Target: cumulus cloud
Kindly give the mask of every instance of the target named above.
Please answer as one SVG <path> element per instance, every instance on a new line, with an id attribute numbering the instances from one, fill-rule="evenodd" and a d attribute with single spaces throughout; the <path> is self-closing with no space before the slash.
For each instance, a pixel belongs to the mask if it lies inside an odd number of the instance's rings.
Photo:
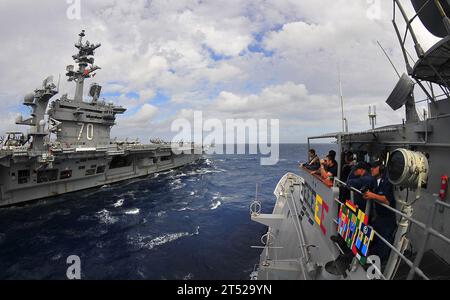
<path id="1" fill-rule="evenodd" d="M 158 108 L 150 104 L 144 104 L 134 115 L 121 120 L 121 123 L 126 126 L 130 126 L 142 128 L 143 127 L 147 127 L 152 120 L 158 112 Z"/>
<path id="2" fill-rule="evenodd" d="M 2 38 L 2 54 L 0 58 L 0 102 L 5 109 L 4 116 L 18 112 L 22 96 L 37 87 L 48 74 L 62 74 L 61 91 L 73 92 L 73 86 L 64 80 L 64 67 L 72 63 L 73 43 L 81 29 L 86 29 L 89 41 L 102 43 L 102 47 L 97 50 L 96 63 L 102 67 L 94 81 L 103 85 L 104 98 L 129 108 L 127 113 L 119 118 L 112 134 L 124 137 L 172 136 L 169 123 L 176 118 L 189 116 L 196 110 L 204 111 L 206 116 L 225 118 L 237 117 L 276 118 L 281 120 L 282 142 L 303 142 L 306 135 L 339 130 L 338 64 L 340 66 L 348 119 L 352 130 L 366 129 L 368 125 L 367 111 L 369 105 L 378 105 L 379 125 L 400 122 L 403 114 L 393 112 L 383 103 L 398 79 L 378 47 L 377 40 L 381 41 L 400 70 L 404 71 L 403 60 L 391 22 L 391 1 L 381 1 L 381 14 L 375 19 L 368 18 L 369 3 L 358 0 L 280 0 L 276 1 L 254 0 L 205 1 L 193 0 L 143 0 L 131 1 L 117 0 L 81 1 L 81 20 L 68 20 L 66 12 L 69 6 L 64 0 L 43 0 L 36 2 L 21 0 L 2 0 L 0 4 L 0 34 Z M 425 49 L 436 41 L 420 24 L 414 24 Z M 6 129 L 6 125 L 1 121 L 0 129 Z"/>
<path id="3" fill-rule="evenodd" d="M 218 111 L 229 112 L 237 114 L 245 114 L 259 112 L 265 112 L 273 114 L 275 116 L 284 111 L 289 111 L 289 107 L 297 105 L 302 106 L 308 101 L 308 91 L 304 85 L 297 85 L 291 82 L 288 82 L 282 85 L 266 87 L 259 95 L 240 96 L 226 91 L 221 92 L 214 106 Z M 320 106 L 324 103 L 317 103 Z M 278 114 L 274 114 L 274 112 L 278 112 Z"/>

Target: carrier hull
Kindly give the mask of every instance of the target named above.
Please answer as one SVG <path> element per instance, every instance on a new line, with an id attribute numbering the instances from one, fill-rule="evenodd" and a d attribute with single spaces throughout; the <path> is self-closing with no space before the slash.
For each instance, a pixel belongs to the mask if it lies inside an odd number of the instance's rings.
<path id="1" fill-rule="evenodd" d="M 52 162 L 47 164 L 43 169 L 38 157 L 15 158 L 5 157 L 0 160 L 0 207 L 9 206 L 92 188 L 119 182 L 130 179 L 142 177 L 160 172 L 178 168 L 194 162 L 202 157 L 198 154 L 187 154 L 175 155 L 169 149 L 161 151 L 156 151 L 143 150 L 127 154 L 117 155 L 96 152 L 79 154 L 55 154 Z"/>

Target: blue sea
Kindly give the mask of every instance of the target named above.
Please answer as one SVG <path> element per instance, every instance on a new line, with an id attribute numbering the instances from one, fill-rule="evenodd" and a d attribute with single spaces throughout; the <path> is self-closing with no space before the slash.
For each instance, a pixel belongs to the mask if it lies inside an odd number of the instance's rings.
<path id="1" fill-rule="evenodd" d="M 71 254 L 81 257 L 81 279 L 136 279 L 203 280 L 215 279 L 230 280 L 248 280 L 258 262 L 261 251 L 250 246 L 261 246 L 260 238 L 267 230 L 264 226 L 251 221 L 249 206 L 254 199 L 256 183 L 260 185 L 259 198 L 262 202 L 264 212 L 271 213 L 275 200 L 273 192 L 280 178 L 287 172 L 296 172 L 298 163 L 306 159 L 307 145 L 280 145 L 280 162 L 274 166 L 261 166 L 259 155 L 216 155 L 206 156 L 199 162 L 179 169 L 96 189 L 78 192 L 21 206 L 0 209 L 0 279 L 66 279 L 67 259 Z M 315 145 L 316 150 L 323 156 L 335 145 Z"/>

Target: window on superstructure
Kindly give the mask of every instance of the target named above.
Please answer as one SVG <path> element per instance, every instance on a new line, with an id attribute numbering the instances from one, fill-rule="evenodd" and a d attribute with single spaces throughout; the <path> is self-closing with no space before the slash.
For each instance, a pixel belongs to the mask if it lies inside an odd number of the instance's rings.
<path id="1" fill-rule="evenodd" d="M 60 175 L 60 179 L 62 180 L 64 179 L 68 179 L 72 177 L 72 170 L 63 170 L 65 171 L 61 171 Z"/>
<path id="2" fill-rule="evenodd" d="M 79 166 L 79 170 L 85 170 L 85 166 Z"/>
<path id="3" fill-rule="evenodd" d="M 19 170 L 18 173 L 18 184 L 25 184 L 29 182 L 30 176 L 30 171 L 28 170 Z"/>
<path id="4" fill-rule="evenodd" d="M 88 169 L 87 171 L 86 169 L 85 176 L 88 176 L 95 175 L 96 171 L 96 169 Z"/>
<path id="5" fill-rule="evenodd" d="M 56 181 L 58 178 L 58 169 L 52 169 L 48 170 L 41 170 L 37 172 L 37 183 L 42 183 Z"/>
<path id="6" fill-rule="evenodd" d="M 106 166 L 98 166 L 97 168 L 97 172 L 95 173 L 100 174 L 101 174 L 105 172 Z"/>

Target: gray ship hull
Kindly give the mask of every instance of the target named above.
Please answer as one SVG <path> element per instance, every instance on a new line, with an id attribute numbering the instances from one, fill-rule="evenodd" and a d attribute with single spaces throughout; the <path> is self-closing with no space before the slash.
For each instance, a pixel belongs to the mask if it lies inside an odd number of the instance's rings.
<path id="1" fill-rule="evenodd" d="M 17 157 L 11 160 L 1 159 L 2 162 L 10 161 L 10 165 L 0 164 L 0 207 L 7 206 L 64 194 L 114 183 L 130 179 L 147 176 L 156 173 L 185 166 L 200 159 L 201 155 L 191 154 L 174 155 L 168 148 L 166 151 L 139 150 L 121 155 L 111 155 L 97 152 L 77 154 L 55 154 L 52 162 L 48 164 L 46 168 L 35 169 L 33 165 L 39 166 L 37 158 L 33 159 Z"/>
<path id="2" fill-rule="evenodd" d="M 252 220 L 265 225 L 269 227 L 267 235 L 263 240 L 266 244 L 265 248 L 260 257 L 257 280 L 336 280 L 345 278 L 328 272 L 325 266 L 339 256 L 339 249 L 330 238 L 337 233 L 335 218 L 337 218 L 340 207 L 334 199 L 339 195 L 339 188 L 330 188 L 314 176 L 310 176 L 305 170 L 300 170 L 301 175 L 290 173 L 286 174 L 279 182 L 274 192 L 277 200 L 272 214 L 252 214 Z M 350 272 L 345 279 L 360 280 L 367 279 L 366 272 L 360 267 Z M 313 201 L 313 193 L 321 197 L 320 203 Z"/>

